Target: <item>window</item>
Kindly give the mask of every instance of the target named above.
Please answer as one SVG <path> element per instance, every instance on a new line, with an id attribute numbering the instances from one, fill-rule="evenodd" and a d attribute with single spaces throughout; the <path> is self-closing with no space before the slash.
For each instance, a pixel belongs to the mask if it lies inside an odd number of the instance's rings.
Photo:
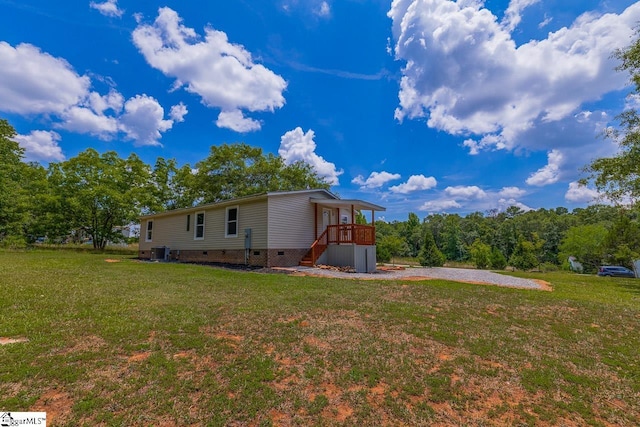
<path id="1" fill-rule="evenodd" d="M 152 240 L 153 226 L 153 222 L 152 220 L 148 220 L 147 223 L 145 239 L 146 242 L 151 242 Z"/>
<path id="2" fill-rule="evenodd" d="M 187 215 L 186 230 L 186 231 L 190 231 L 190 215 Z"/>
<path id="3" fill-rule="evenodd" d="M 199 240 L 203 240 L 204 238 L 205 215 L 205 213 L 203 212 L 199 212 L 195 214 L 195 228 L 194 239 Z"/>
<path id="4" fill-rule="evenodd" d="M 226 228 L 225 237 L 237 237 L 238 233 L 238 207 L 229 207 L 226 211 Z"/>

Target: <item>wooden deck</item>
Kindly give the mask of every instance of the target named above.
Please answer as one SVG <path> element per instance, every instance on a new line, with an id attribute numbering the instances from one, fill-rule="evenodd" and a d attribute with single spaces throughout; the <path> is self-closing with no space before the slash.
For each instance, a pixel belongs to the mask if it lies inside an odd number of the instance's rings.
<path id="1" fill-rule="evenodd" d="M 310 266 L 315 265 L 316 262 L 329 245 L 342 244 L 371 245 L 375 245 L 375 227 L 366 225 L 354 224 L 343 224 L 339 225 L 329 225 L 319 238 L 314 242 L 308 252 L 299 264 Z"/>

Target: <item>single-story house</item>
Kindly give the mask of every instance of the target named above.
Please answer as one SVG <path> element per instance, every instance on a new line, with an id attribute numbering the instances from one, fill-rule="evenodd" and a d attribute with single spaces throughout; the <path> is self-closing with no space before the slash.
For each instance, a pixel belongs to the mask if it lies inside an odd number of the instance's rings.
<path id="1" fill-rule="evenodd" d="M 375 227 L 375 211 L 385 211 L 383 207 L 365 201 L 341 199 L 326 189 L 279 192 L 272 192 L 188 208 L 141 216 L 140 221 L 139 257 L 143 259 L 172 260 L 190 262 L 215 262 L 267 267 L 278 267 L 321 264 L 353 267 L 359 272 L 373 272 L 376 266 Z M 371 211 L 370 225 L 355 224 L 357 211 Z"/>

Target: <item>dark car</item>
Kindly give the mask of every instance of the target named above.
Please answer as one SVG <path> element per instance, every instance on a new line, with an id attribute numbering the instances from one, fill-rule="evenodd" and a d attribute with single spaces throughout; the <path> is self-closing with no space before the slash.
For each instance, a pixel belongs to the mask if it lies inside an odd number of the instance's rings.
<path id="1" fill-rule="evenodd" d="M 600 276 L 619 277 L 623 277 L 636 278 L 635 273 L 627 268 L 620 266 L 601 266 L 598 271 L 597 275 Z"/>

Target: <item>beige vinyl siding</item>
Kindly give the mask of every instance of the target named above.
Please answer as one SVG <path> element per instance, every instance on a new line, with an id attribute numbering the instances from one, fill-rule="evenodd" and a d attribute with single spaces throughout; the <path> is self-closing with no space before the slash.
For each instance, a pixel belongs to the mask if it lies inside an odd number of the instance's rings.
<path id="1" fill-rule="evenodd" d="M 269 227 L 269 233 L 268 240 L 269 248 L 309 248 L 315 239 L 314 227 L 315 223 L 314 217 L 315 209 L 314 204 L 310 202 L 310 198 L 327 198 L 326 192 L 306 192 L 304 193 L 281 194 L 270 196 L 268 201 L 269 207 L 269 213 L 268 217 Z M 322 208 L 318 206 L 319 215 L 321 215 Z"/>
<path id="2" fill-rule="evenodd" d="M 207 249 L 244 249 L 244 231 L 247 227 L 252 229 L 252 248 L 261 249 L 266 249 L 267 239 L 267 198 L 245 204 L 239 203 L 233 206 L 238 206 L 238 237 L 225 237 L 226 222 L 225 222 L 226 206 L 221 206 L 190 211 L 182 211 L 178 213 L 149 218 L 153 220 L 153 237 L 152 242 L 139 242 L 140 250 L 148 250 L 153 247 L 166 246 L 172 250 Z M 205 212 L 205 221 L 204 240 L 194 240 L 196 212 Z M 188 232 L 186 225 L 187 215 L 191 216 L 191 222 Z M 146 220 L 142 221 L 146 228 Z"/>

